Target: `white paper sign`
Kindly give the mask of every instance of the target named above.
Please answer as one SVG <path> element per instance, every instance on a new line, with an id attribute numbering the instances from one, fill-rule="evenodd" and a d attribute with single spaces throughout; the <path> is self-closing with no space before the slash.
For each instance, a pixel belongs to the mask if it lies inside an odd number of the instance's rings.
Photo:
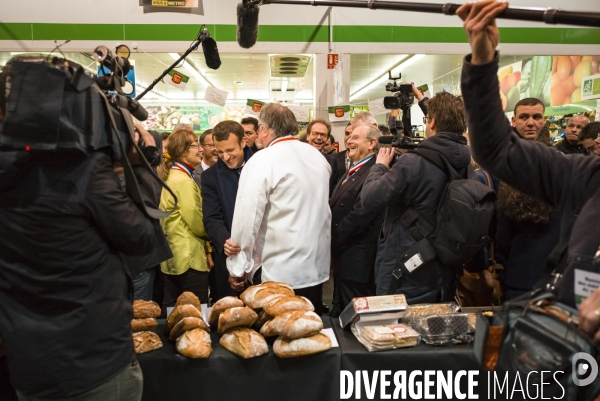
<path id="1" fill-rule="evenodd" d="M 208 86 L 206 90 L 205 97 L 204 95 L 204 100 L 206 100 L 213 104 L 223 107 L 225 106 L 226 100 L 229 92 Z"/>
<path id="2" fill-rule="evenodd" d="M 422 257 L 421 259 L 421 255 L 417 253 L 407 261 L 404 264 L 406 268 L 409 272 L 411 272 L 424 263 Z"/>
<path id="3" fill-rule="evenodd" d="M 333 329 L 331 328 L 326 328 L 321 331 L 321 333 L 326 335 L 330 338 L 332 345 L 332 347 L 339 347 L 339 344 L 336 337 Z"/>
<path id="4" fill-rule="evenodd" d="M 344 103 L 344 83 L 343 62 L 341 56 L 339 60 L 333 71 L 333 87 L 334 85 L 333 103 L 335 106 L 340 105 Z"/>
<path id="5" fill-rule="evenodd" d="M 305 106 L 288 106 L 289 110 L 291 110 L 296 118 L 297 122 L 309 122 L 309 107 Z"/>
<path id="6" fill-rule="evenodd" d="M 579 269 L 575 269 L 574 275 L 575 275 L 574 285 L 575 297 L 576 304 L 578 305 L 590 295 L 595 290 L 600 286 L 600 274 Z"/>
<path id="7" fill-rule="evenodd" d="M 371 114 L 374 116 L 388 113 L 390 111 L 384 108 L 384 98 L 380 98 L 380 99 L 373 100 L 368 102 L 369 112 Z"/>

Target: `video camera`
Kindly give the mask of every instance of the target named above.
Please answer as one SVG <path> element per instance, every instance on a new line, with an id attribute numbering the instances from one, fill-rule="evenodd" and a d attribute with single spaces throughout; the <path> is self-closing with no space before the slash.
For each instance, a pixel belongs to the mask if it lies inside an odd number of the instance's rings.
<path id="1" fill-rule="evenodd" d="M 391 71 L 388 71 L 389 77 L 394 83 L 388 83 L 385 88 L 388 92 L 395 92 L 393 96 L 386 96 L 384 99 L 384 107 L 389 110 L 402 110 L 402 119 L 398 120 L 396 115 L 393 112 L 388 118 L 388 127 L 393 136 L 388 141 L 387 137 L 381 137 L 379 143 L 388 143 L 397 148 L 406 149 L 413 149 L 418 147 L 418 144 L 412 140 L 413 132 L 412 130 L 410 109 L 414 102 L 414 96 L 412 93 L 412 84 L 408 83 L 397 85 L 396 81 L 401 79 L 401 74 L 399 73 L 398 77 L 392 77 Z M 400 131 L 403 131 L 403 136 L 399 135 Z"/>
<path id="2" fill-rule="evenodd" d="M 0 75 L 0 100 L 4 113 L 4 118 L 0 128 L 0 146 L 9 149 L 25 149 L 31 151 L 65 151 L 74 150 L 89 154 L 98 150 L 107 150 L 113 159 L 122 161 L 133 144 L 134 130 L 131 115 L 141 121 L 147 120 L 147 111 L 134 99 L 127 97 L 124 91 L 134 87 L 125 77 L 130 68 L 129 49 L 125 46 L 118 46 L 115 56 L 106 46 L 98 46 L 93 53 L 93 58 L 101 64 L 105 76 L 95 76 L 80 65 L 64 58 L 38 55 L 27 55 L 17 56 L 7 63 Z M 155 167 L 161 162 L 160 153 L 154 148 L 147 148 L 140 142 L 138 146 L 148 162 Z M 155 139 L 157 148 L 161 148 L 161 135 L 156 132 L 151 132 Z"/>

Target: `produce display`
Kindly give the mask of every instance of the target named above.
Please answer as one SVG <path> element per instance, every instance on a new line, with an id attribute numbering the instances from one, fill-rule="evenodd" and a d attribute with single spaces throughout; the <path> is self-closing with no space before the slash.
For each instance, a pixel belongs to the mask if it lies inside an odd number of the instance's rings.
<path id="1" fill-rule="evenodd" d="M 600 73 L 598 65 L 600 61 L 600 56 L 552 56 L 551 77 L 551 106 L 581 102 L 581 90 L 582 78 L 588 76 Z"/>
<path id="2" fill-rule="evenodd" d="M 192 124 L 194 131 L 203 131 L 212 128 L 221 121 L 228 120 L 241 121 L 245 111 L 245 106 L 227 106 L 223 107 L 215 106 L 168 106 L 149 106 L 145 107 L 148 113 L 148 117 L 146 121 L 142 122 L 143 126 L 148 129 L 171 131 L 178 123 Z"/>

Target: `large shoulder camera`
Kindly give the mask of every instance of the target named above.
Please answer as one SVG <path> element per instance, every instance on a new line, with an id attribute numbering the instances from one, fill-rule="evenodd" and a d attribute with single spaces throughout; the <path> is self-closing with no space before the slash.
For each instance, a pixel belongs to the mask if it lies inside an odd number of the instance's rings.
<path id="1" fill-rule="evenodd" d="M 412 92 L 412 84 L 403 84 L 397 85 L 396 81 L 401 79 L 401 75 L 399 72 L 398 77 L 392 77 L 391 71 L 388 71 L 389 79 L 394 81 L 386 85 L 386 91 L 395 92 L 393 96 L 388 96 L 384 97 L 384 107 L 389 110 L 402 110 L 402 119 L 398 120 L 396 116 L 393 112 L 388 118 L 388 126 L 392 135 L 391 141 L 389 143 L 394 147 L 402 149 L 413 149 L 418 147 L 418 143 L 412 140 L 413 134 L 412 130 L 410 109 L 414 102 L 414 96 Z M 399 135 L 401 131 L 404 135 Z"/>
<path id="2" fill-rule="evenodd" d="M 126 119 L 130 119 L 130 114 L 141 121 L 147 119 L 147 112 L 136 100 L 126 96 L 123 90 L 128 82 L 125 77 L 130 67 L 123 46 L 118 47 L 115 55 L 104 46 L 99 46 L 93 53 L 93 58 L 101 64 L 105 76 L 97 77 L 78 64 L 63 58 L 27 55 L 17 56 L 7 63 L 2 73 L 3 103 L 4 119 L 0 127 L 0 147 L 12 149 L 26 149 L 32 151 L 77 151 L 89 154 L 100 149 L 108 151 L 115 160 L 122 160 L 133 144 L 131 125 Z M 160 162 L 160 152 L 142 146 L 141 151 L 150 163 L 157 166 Z M 154 131 L 157 147 L 161 147 L 161 136 Z"/>

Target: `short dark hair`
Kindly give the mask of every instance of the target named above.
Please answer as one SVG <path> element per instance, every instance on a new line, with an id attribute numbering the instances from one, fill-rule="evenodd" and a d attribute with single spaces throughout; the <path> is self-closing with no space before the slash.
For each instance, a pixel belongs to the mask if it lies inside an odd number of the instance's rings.
<path id="1" fill-rule="evenodd" d="M 213 129 L 208 129 L 201 134 L 199 138 L 199 141 L 202 146 L 204 146 L 205 140 L 205 139 L 208 135 L 212 135 L 213 133 Z"/>
<path id="2" fill-rule="evenodd" d="M 242 125 L 247 124 L 253 124 L 254 128 L 255 131 L 259 131 L 258 130 L 259 123 L 257 119 L 253 117 L 244 117 L 241 121 L 241 123 Z"/>
<path id="3" fill-rule="evenodd" d="M 329 134 L 328 139 L 332 145 L 333 145 L 333 144 L 335 141 L 335 139 L 333 135 Z"/>
<path id="4" fill-rule="evenodd" d="M 392 135 L 388 127 L 384 125 L 378 125 L 378 128 L 381 133 L 382 136 L 388 136 Z"/>
<path id="5" fill-rule="evenodd" d="M 163 132 L 161 132 L 161 137 L 163 141 L 167 140 L 168 138 L 171 134 L 171 132 L 165 131 Z"/>
<path id="6" fill-rule="evenodd" d="M 331 126 L 329 122 L 327 120 L 318 118 L 319 119 L 313 119 L 307 126 L 306 131 L 308 135 L 310 135 L 314 124 L 319 123 L 325 125 L 328 131 L 328 135 L 332 134 L 331 133 Z"/>
<path id="7" fill-rule="evenodd" d="M 219 123 L 214 127 L 213 132 L 213 141 L 224 141 L 228 139 L 231 134 L 235 135 L 238 139 L 238 143 L 241 143 L 245 136 L 243 128 L 241 124 L 235 121 L 231 120 L 226 120 Z"/>
<path id="8" fill-rule="evenodd" d="M 452 132 L 461 135 L 466 132 L 466 122 L 464 106 L 462 97 L 452 95 L 451 93 L 445 92 L 439 92 L 433 97 L 427 100 L 426 103 L 428 110 L 428 117 L 435 119 L 436 128 L 437 132 Z"/>
<path id="9" fill-rule="evenodd" d="M 520 106 L 532 106 L 541 105 L 544 111 L 545 111 L 545 107 L 542 101 L 536 98 L 535 98 L 529 97 L 531 98 L 524 98 L 517 102 L 513 110 L 516 117 L 517 112 L 517 108 Z"/>
<path id="10" fill-rule="evenodd" d="M 584 126 L 580 134 L 579 140 L 581 141 L 585 139 L 594 139 L 594 140 L 599 137 L 600 131 L 600 121 L 595 121 L 597 122 L 591 122 Z"/>

